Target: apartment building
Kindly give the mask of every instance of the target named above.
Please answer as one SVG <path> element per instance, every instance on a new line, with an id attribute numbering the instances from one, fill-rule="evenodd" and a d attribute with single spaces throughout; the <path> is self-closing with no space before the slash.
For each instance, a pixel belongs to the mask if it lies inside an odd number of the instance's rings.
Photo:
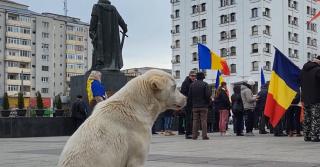
<path id="1" fill-rule="evenodd" d="M 256 87 L 260 86 L 260 69 L 263 69 L 268 81 L 271 73 L 274 55 L 274 46 L 278 48 L 296 64 L 300 67 L 309 60 L 318 55 L 319 51 L 319 47 L 317 43 L 319 36 L 318 28 L 319 24 L 319 19 L 309 25 L 307 22 L 313 15 L 319 11 L 320 4 L 313 0 L 240 0 L 171 0 L 172 8 L 172 12 L 171 16 L 172 22 L 172 71 L 179 85 L 183 82 L 185 75 L 186 77 L 191 69 L 198 70 L 198 63 L 197 42 L 202 43 L 226 59 L 230 67 L 231 76 L 223 76 L 230 86 L 241 81 L 252 79 L 257 82 Z M 215 83 L 216 71 L 206 70 L 208 83 Z"/>
<path id="2" fill-rule="evenodd" d="M 0 0 L 0 94 L 7 92 L 10 97 L 16 97 L 19 91 L 23 91 L 24 95 L 29 98 L 35 97 L 37 91 L 41 92 L 44 98 L 51 99 L 57 95 L 68 96 L 70 88 L 69 82 L 71 76 L 84 74 L 90 67 L 91 63 L 92 48 L 88 33 L 88 24 L 80 21 L 78 18 L 69 17 L 48 13 L 41 14 L 28 10 L 28 6 L 5 0 Z"/>

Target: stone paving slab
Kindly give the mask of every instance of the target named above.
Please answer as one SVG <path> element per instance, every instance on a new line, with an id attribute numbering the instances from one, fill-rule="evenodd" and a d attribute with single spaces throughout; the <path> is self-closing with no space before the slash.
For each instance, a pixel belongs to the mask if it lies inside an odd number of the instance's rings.
<path id="1" fill-rule="evenodd" d="M 320 167 L 320 143 L 305 143 L 301 137 L 274 137 L 270 135 L 258 135 L 251 137 L 226 136 L 222 137 L 215 134 L 210 134 L 211 139 L 207 141 L 201 140 L 185 140 L 183 136 L 163 136 L 157 135 L 153 137 L 148 160 L 145 166 L 154 167 L 219 167 L 310 167 Z M 31 138 L 9 139 L 0 139 L 0 167 L 47 167 L 56 166 L 59 156 L 68 137 L 49 137 L 47 138 Z"/>

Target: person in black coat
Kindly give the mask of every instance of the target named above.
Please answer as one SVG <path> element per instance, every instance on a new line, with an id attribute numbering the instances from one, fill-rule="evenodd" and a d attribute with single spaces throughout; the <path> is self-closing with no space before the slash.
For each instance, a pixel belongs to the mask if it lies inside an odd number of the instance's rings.
<path id="1" fill-rule="evenodd" d="M 320 142 L 320 87 L 320 56 L 317 57 L 317 58 L 312 61 L 307 62 L 303 67 L 303 68 L 300 74 L 301 94 L 301 100 L 304 104 L 305 108 L 304 117 L 304 141 Z"/>
<path id="2" fill-rule="evenodd" d="M 259 119 L 259 134 L 265 134 L 269 133 L 265 130 L 266 123 L 266 119 L 267 121 L 268 119 L 264 114 L 264 110 L 268 93 L 269 81 L 266 84 L 261 86 L 261 89 L 259 93 L 258 91 L 258 97 L 259 97 L 256 104 L 256 112 L 258 113 Z"/>
<path id="3" fill-rule="evenodd" d="M 201 121 L 202 132 L 202 136 L 203 140 L 208 140 L 209 138 L 207 135 L 207 118 L 208 108 L 211 102 L 211 92 L 209 86 L 206 82 L 202 81 L 205 79 L 205 75 L 203 72 L 199 72 L 198 74 L 197 72 L 197 80 L 190 85 L 188 99 L 192 105 L 193 120 L 192 133 L 192 139 L 197 140 L 198 136 L 199 125 Z"/>
<path id="4" fill-rule="evenodd" d="M 233 89 L 234 93 L 231 97 L 232 107 L 232 112 L 234 116 L 235 132 L 237 136 L 244 136 L 243 132 L 244 126 L 244 122 L 243 118 L 244 110 L 241 95 L 241 89 L 240 85 L 235 85 Z"/>
<path id="5" fill-rule="evenodd" d="M 183 108 L 183 112 L 185 113 L 185 134 L 185 138 L 188 139 L 192 139 L 192 106 L 188 97 L 190 85 L 195 81 L 196 77 L 196 72 L 194 71 L 190 71 L 189 76 L 187 76 L 182 84 L 180 92 L 185 96 L 187 97 L 187 105 Z M 180 114 L 179 119 L 179 125 L 178 130 L 181 135 L 182 133 L 183 118 Z"/>
<path id="6" fill-rule="evenodd" d="M 82 96 L 80 95 L 78 95 L 76 100 L 73 104 L 71 109 L 72 115 L 73 120 L 74 118 L 74 124 L 75 122 L 76 129 L 85 121 L 88 115 L 88 110 L 87 106 L 83 100 L 82 101 Z"/>

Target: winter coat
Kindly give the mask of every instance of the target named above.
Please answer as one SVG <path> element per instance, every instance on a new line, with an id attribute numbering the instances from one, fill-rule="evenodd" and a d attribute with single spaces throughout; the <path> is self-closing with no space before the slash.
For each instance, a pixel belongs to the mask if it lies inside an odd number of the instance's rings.
<path id="1" fill-rule="evenodd" d="M 82 100 L 78 100 L 74 102 L 71 109 L 72 115 L 72 117 L 77 119 L 81 119 L 83 120 L 87 118 L 87 113 L 88 111 L 87 106 Z"/>
<path id="2" fill-rule="evenodd" d="M 301 99 L 304 103 L 306 105 L 315 104 L 320 103 L 320 65 L 314 62 L 307 62 L 303 67 L 303 68 L 300 74 L 301 94 Z"/>
<path id="3" fill-rule="evenodd" d="M 183 82 L 181 86 L 181 90 L 180 91 L 184 96 L 188 97 L 189 90 L 190 86 L 192 83 L 192 81 L 189 77 L 188 75 Z"/>
<path id="4" fill-rule="evenodd" d="M 207 83 L 201 80 L 195 80 L 190 86 L 188 97 L 188 100 L 189 98 L 192 105 L 192 108 L 208 108 L 210 104 L 211 100 L 210 98 L 211 96 L 211 92 Z"/>
<path id="5" fill-rule="evenodd" d="M 231 97 L 232 105 L 232 111 L 234 115 L 235 113 L 235 115 L 239 113 L 243 112 L 244 108 L 243 109 L 243 104 L 241 96 L 241 94 L 235 94 L 237 93 L 233 94 Z"/>
<path id="6" fill-rule="evenodd" d="M 226 92 L 226 90 L 222 89 L 220 93 L 215 99 L 216 102 L 215 103 L 218 110 L 230 110 L 230 101 L 228 96 Z"/>
<path id="7" fill-rule="evenodd" d="M 250 89 L 245 85 L 241 85 L 241 96 L 244 108 L 244 110 L 248 110 L 255 109 L 256 102 L 256 98 L 253 97 L 253 93 L 252 93 L 251 89 Z"/>

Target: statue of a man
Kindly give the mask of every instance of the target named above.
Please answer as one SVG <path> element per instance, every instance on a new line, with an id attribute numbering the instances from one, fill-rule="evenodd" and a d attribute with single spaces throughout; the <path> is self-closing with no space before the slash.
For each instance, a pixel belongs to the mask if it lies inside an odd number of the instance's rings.
<path id="1" fill-rule="evenodd" d="M 122 50 L 123 40 L 120 44 L 119 25 L 123 31 L 123 36 L 127 31 L 127 26 L 115 7 L 111 3 L 109 0 L 99 0 L 98 3 L 93 6 L 89 31 L 90 38 L 92 39 L 93 48 L 94 48 L 93 52 L 92 61 L 92 70 L 114 70 L 119 71 L 123 66 L 122 54 Z"/>

